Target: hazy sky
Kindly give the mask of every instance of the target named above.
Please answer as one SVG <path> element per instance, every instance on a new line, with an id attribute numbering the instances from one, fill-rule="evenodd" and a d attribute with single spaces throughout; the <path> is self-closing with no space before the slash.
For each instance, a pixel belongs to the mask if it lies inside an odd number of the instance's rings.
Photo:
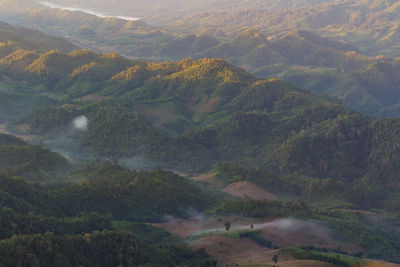
<path id="1" fill-rule="evenodd" d="M 237 11 L 245 9 L 258 9 L 271 10 L 283 8 L 288 8 L 311 5 L 332 1 L 334 0 L 144 0 L 60 0 L 48 0 L 44 2 L 56 3 L 61 6 L 74 7 L 79 7 L 103 12 L 108 12 L 115 14 L 132 17 L 137 17 L 158 15 L 173 16 L 179 16 L 202 12 Z"/>

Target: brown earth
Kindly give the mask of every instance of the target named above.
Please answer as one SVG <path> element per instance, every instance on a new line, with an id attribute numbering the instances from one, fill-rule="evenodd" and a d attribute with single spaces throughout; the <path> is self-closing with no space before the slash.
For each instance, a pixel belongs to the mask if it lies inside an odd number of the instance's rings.
<path id="1" fill-rule="evenodd" d="M 205 182 L 213 186 L 220 188 L 224 187 L 223 186 L 222 182 L 221 182 L 215 178 L 216 174 L 214 173 L 209 173 L 205 174 L 202 174 L 198 176 L 192 178 L 192 180 L 198 181 Z"/>
<path id="2" fill-rule="evenodd" d="M 105 97 L 101 95 L 95 94 L 91 94 L 84 96 L 74 99 L 75 102 L 87 102 L 101 100 L 105 99 Z"/>
<path id="3" fill-rule="evenodd" d="M 25 133 L 29 131 L 30 130 L 30 126 L 27 124 L 20 124 L 14 127 L 16 131 L 17 130 L 19 132 Z"/>
<path id="4" fill-rule="evenodd" d="M 216 111 L 219 102 L 219 98 L 215 98 L 209 99 L 205 94 L 200 102 L 196 102 L 196 99 L 192 98 L 187 98 L 186 108 L 190 110 L 195 113 L 210 113 Z"/>
<path id="5" fill-rule="evenodd" d="M 250 230 L 250 225 L 253 223 L 260 223 L 262 220 L 257 220 L 253 218 L 248 218 L 233 216 L 228 217 L 220 216 L 205 216 L 201 214 L 197 216 L 190 219 L 181 219 L 179 218 L 167 221 L 169 222 L 153 224 L 156 226 L 161 227 L 165 229 L 173 235 L 178 236 L 182 238 L 186 238 L 197 233 L 214 229 L 219 230 L 223 230 L 225 221 L 230 221 L 233 227 L 242 227 L 247 226 Z"/>
<path id="6" fill-rule="evenodd" d="M 224 188 L 224 191 L 228 194 L 232 196 L 241 198 L 246 196 L 250 197 L 254 199 L 265 200 L 275 200 L 276 196 L 264 190 L 260 187 L 251 182 L 247 181 L 240 181 L 242 182 L 237 182 L 230 184 Z"/>
<path id="7" fill-rule="evenodd" d="M 368 267 L 399 267 L 400 265 L 400 264 L 397 264 L 384 261 L 379 260 L 369 261 L 366 265 L 363 266 Z"/>
<path id="8" fill-rule="evenodd" d="M 218 266 L 224 266 L 227 264 L 239 265 L 254 264 L 266 266 L 273 266 L 272 256 L 278 253 L 278 250 L 263 247 L 248 238 L 235 239 L 219 236 L 208 236 L 193 242 L 188 246 L 195 250 L 203 248 L 214 258 L 218 260 Z M 275 266 L 299 267 L 314 266 L 321 266 L 325 267 L 332 266 L 331 264 L 317 261 L 307 260 L 295 260 L 291 255 L 279 254 L 278 262 Z"/>
<path id="9" fill-rule="evenodd" d="M 275 200 L 277 197 L 273 194 L 266 191 L 252 182 L 246 181 L 234 182 L 223 188 L 223 186 L 222 182 L 216 179 L 216 173 L 208 173 L 206 174 L 202 174 L 198 176 L 192 178 L 192 180 L 204 182 L 218 188 L 222 188 L 224 193 L 234 197 L 242 198 L 247 196 L 254 199 L 265 200 Z"/>
<path id="10" fill-rule="evenodd" d="M 186 173 L 179 171 L 174 170 L 173 172 L 178 175 L 182 177 L 187 177 L 190 176 Z"/>
<path id="11" fill-rule="evenodd" d="M 263 236 L 274 244 L 280 247 L 293 246 L 299 246 L 312 245 L 316 247 L 334 249 L 340 247 L 344 247 L 348 250 L 356 252 L 360 249 L 359 245 L 355 247 L 351 244 L 345 244 L 334 239 L 331 235 L 329 229 L 322 225 L 314 222 L 292 219 L 279 219 L 255 226 L 255 229 L 260 230 Z"/>
<path id="12" fill-rule="evenodd" d="M 263 247 L 251 240 L 247 238 L 237 239 L 233 239 L 225 237 L 219 236 L 207 236 L 209 237 L 202 238 L 193 242 L 189 245 L 192 249 L 196 250 L 201 248 L 205 248 L 206 252 L 214 258 L 218 260 L 218 265 L 233 264 L 240 264 L 259 263 L 272 264 L 272 255 L 277 252 L 272 249 Z"/>
<path id="13" fill-rule="evenodd" d="M 31 141 L 35 138 L 39 136 L 31 135 L 19 134 L 11 133 L 7 130 L 5 124 L 0 124 L 0 134 L 9 134 L 14 135 L 24 140 L 25 141 Z"/>
<path id="14" fill-rule="evenodd" d="M 336 248 L 340 246 L 343 248 L 350 248 L 350 244 L 345 244 L 332 238 L 329 229 L 322 225 L 315 222 L 293 219 L 268 218 L 263 220 L 262 219 L 248 218 L 236 216 L 209 216 L 199 215 L 190 219 L 172 219 L 167 222 L 155 224 L 155 226 L 162 227 L 172 234 L 183 238 L 200 236 L 206 234 L 216 234 L 226 232 L 224 225 L 225 222 L 230 222 L 232 226 L 230 231 L 238 231 L 251 230 L 260 231 L 265 238 L 269 240 L 275 245 L 282 247 L 293 245 L 299 246 L 304 245 L 313 245 L 317 247 L 332 248 Z M 249 227 L 253 224 L 253 228 Z"/>
<path id="15" fill-rule="evenodd" d="M 351 252 L 360 251 L 360 246 L 341 242 L 332 237 L 328 228 L 318 223 L 309 221 L 290 219 L 285 219 L 269 218 L 264 220 L 234 216 L 206 216 L 200 215 L 190 219 L 173 219 L 165 223 L 153 224 L 156 226 L 164 228 L 172 234 L 191 241 L 189 246 L 195 249 L 203 248 L 211 255 L 218 260 L 219 265 L 232 264 L 263 264 L 272 265 L 271 257 L 276 251 L 270 248 L 263 247 L 251 240 L 246 238 L 238 239 L 234 239 L 220 235 L 226 233 L 224 222 L 230 222 L 232 226 L 230 232 L 233 233 L 239 231 L 251 230 L 260 231 L 262 235 L 274 245 L 280 247 L 284 247 L 289 245 L 298 246 L 303 246 L 312 245 L 316 247 L 334 249 L 340 247 Z M 331 265 L 319 262 L 311 261 L 299 261 L 289 257 L 281 258 L 277 266 L 331 266 Z M 249 227 L 253 223 L 253 228 Z"/>
<path id="16" fill-rule="evenodd" d="M 34 58 L 25 58 L 27 59 L 20 60 L 13 63 L 9 70 L 9 71 L 13 76 L 14 78 L 20 75 L 25 72 L 26 67 L 28 67 L 34 60 Z"/>
<path id="17" fill-rule="evenodd" d="M 159 125 L 166 121 L 175 117 L 184 118 L 184 116 L 168 108 L 162 106 L 155 108 L 150 105 L 146 104 L 136 104 L 135 107 L 138 112 L 142 114 L 149 119 L 155 121 L 156 124 Z"/>

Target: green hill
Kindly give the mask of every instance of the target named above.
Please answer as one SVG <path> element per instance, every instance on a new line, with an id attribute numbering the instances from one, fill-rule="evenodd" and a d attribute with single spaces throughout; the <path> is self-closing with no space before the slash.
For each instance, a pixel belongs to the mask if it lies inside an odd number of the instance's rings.
<path id="1" fill-rule="evenodd" d="M 312 178 L 332 179 L 354 186 L 365 186 L 364 180 L 373 181 L 377 188 L 389 189 L 396 180 L 397 160 L 391 160 L 399 157 L 397 150 L 388 148 L 397 142 L 396 135 L 391 135 L 397 128 L 397 119 L 381 120 L 371 118 L 346 109 L 336 100 L 316 95 L 277 79 L 261 80 L 219 59 L 184 60 L 176 62 L 153 63 L 127 60 L 115 55 L 89 54 L 85 51 L 68 54 L 53 51 L 39 56 L 22 74 L 9 78 L 17 83 L 33 84 L 32 95 L 39 86 L 42 94 L 60 99 L 60 104 L 32 110 L 28 115 L 23 114 L 12 123 L 27 125 L 30 132 L 44 136 L 45 142 L 61 150 L 85 154 L 88 158 L 107 157 L 118 159 L 139 157 L 164 167 L 185 171 L 198 172 L 210 169 L 217 161 L 221 161 L 268 169 L 277 176 L 301 175 Z M 82 115 L 87 117 L 88 125 L 86 130 L 73 130 L 72 121 Z M 388 194 L 372 206 L 380 207 L 394 195 Z M 55 60 L 59 57 L 63 59 L 62 70 Z M 387 134 L 391 136 L 380 141 L 378 137 Z M 362 206 L 361 200 L 351 200 Z"/>
<path id="2" fill-rule="evenodd" d="M 187 57 L 197 58 L 210 57 L 223 58 L 228 62 L 261 77 L 277 77 L 291 82 L 300 87 L 340 98 L 346 106 L 364 114 L 381 117 L 390 117 L 399 115 L 397 81 L 392 77 L 383 77 L 379 69 L 369 66 L 384 63 L 390 66 L 388 71 L 395 75 L 398 71 L 398 20 L 396 16 L 399 6 L 396 1 L 355 1 L 346 0 L 312 1 L 295 0 L 291 1 L 253 1 L 245 6 L 239 1 L 232 2 L 222 1 L 199 1 L 188 3 L 176 0 L 186 12 L 170 3 L 156 4 L 135 2 L 135 11 L 126 2 L 115 5 L 103 3 L 110 12 L 123 13 L 130 9 L 133 14 L 144 13 L 148 24 L 142 21 L 127 21 L 116 19 L 105 19 L 82 13 L 55 9 L 47 9 L 39 5 L 32 7 L 35 11 L 26 13 L 22 3 L 4 2 L 0 9 L 6 13 L 10 9 L 21 10 L 17 15 L 9 14 L 4 18 L 13 21 L 17 18 L 20 24 L 39 29 L 51 34 L 67 36 L 80 46 L 104 52 L 117 52 L 129 57 L 147 60 L 180 60 Z M 50 44 L 56 43 L 32 31 L 22 43 L 48 50 Z M 16 50 L 15 43 L 5 43 L 0 46 L 0 53 L 8 54 L 10 50 Z M 89 3 L 78 3 L 87 7 L 97 9 Z M 380 88 L 375 85 L 387 79 Z M 163 29 L 152 25 L 165 25 Z M 210 6 L 218 7 L 216 12 Z M 61 44 L 60 50 L 67 50 Z M 390 57 L 378 57 L 382 54 Z M 380 92 L 384 86 L 385 93 Z"/>
<path id="3" fill-rule="evenodd" d="M 21 178 L 11 178 L 4 174 L 0 174 L 0 185 L 1 201 L 0 244 L 1 248 L 0 265 L 14 266 L 35 264 L 53 266 L 74 266 L 81 264 L 96 266 L 105 266 L 123 264 L 127 266 L 136 266 L 147 264 L 154 266 L 170 265 L 211 266 L 216 263 L 203 250 L 193 252 L 178 240 L 172 237 L 165 231 L 147 224 L 138 223 L 133 220 L 159 220 L 165 213 L 179 215 L 185 214 L 187 205 L 194 205 L 189 207 L 203 208 L 214 198 L 186 180 L 169 172 L 159 170 L 152 172 L 134 172 L 107 163 L 97 166 L 89 166 L 81 171 L 77 171 L 74 175 L 88 180 L 82 184 L 65 184 L 41 185 L 26 182 Z M 123 218 L 131 221 L 115 221 Z M 88 212 L 96 209 L 99 213 Z"/>
<path id="4" fill-rule="evenodd" d="M 241 2 L 226 6 L 226 2 L 217 4 L 226 11 L 187 14 L 187 17 L 180 20 L 172 17 L 164 18 L 150 17 L 149 21 L 157 21 L 158 25 L 169 25 L 164 28 L 155 27 L 140 21 L 127 21 L 115 19 L 104 19 L 83 13 L 58 10 L 39 9 L 34 12 L 19 15 L 27 26 L 71 37 L 79 46 L 106 52 L 117 52 L 133 58 L 148 60 L 180 60 L 187 57 L 196 59 L 206 57 L 222 58 L 232 64 L 261 77 L 277 77 L 291 82 L 300 87 L 340 98 L 346 106 L 364 114 L 381 117 L 390 117 L 399 115 L 397 81 L 391 77 L 382 77 L 380 70 L 369 66 L 384 63 L 390 65 L 390 72 L 396 75 L 398 70 L 396 54 L 397 30 L 395 14 L 398 7 L 394 1 L 357 2 L 345 1 L 292 1 L 293 6 L 301 6 L 289 11 L 287 4 L 280 1 L 276 3 L 255 1 L 245 10 L 237 9 Z M 15 50 L 14 43 L 5 43 L 0 48 L 0 53 L 8 54 L 10 50 Z M 36 42 L 45 38 L 29 34 L 29 40 L 33 39 L 36 47 L 41 44 Z M 84 81 L 77 81 L 76 87 L 86 86 Z M 53 41 L 48 41 L 42 47 L 46 50 Z M 387 78 L 384 84 L 377 88 L 376 83 L 381 83 L 383 78 Z M 380 54 L 385 54 L 393 57 L 374 57 Z M 96 69 L 93 65 L 87 65 L 84 69 Z M 216 36 L 212 35 L 217 32 L 229 32 Z M 383 86 L 386 91 L 384 95 L 380 92 Z M 197 7 L 210 4 L 198 3 Z"/>
<path id="5" fill-rule="evenodd" d="M 56 153 L 44 148 L 39 145 L 30 145 L 19 139 L 13 136 L 0 134 L 0 171 L 9 175 L 18 176 L 22 176 L 32 181 L 43 182 L 53 181 L 57 178 L 59 179 L 64 175 L 60 174 L 69 170 L 70 170 L 70 166 L 66 159 Z"/>
<path id="6" fill-rule="evenodd" d="M 61 38 L 52 36 L 44 34 L 44 33 L 26 28 L 18 27 L 14 27 L 6 23 L 2 22 L 0 24 L 0 43 L 5 46 L 16 47 L 22 49 L 34 50 L 45 51 L 53 49 L 58 49 L 62 51 L 68 52 L 73 50 L 77 48 L 77 46 Z"/>

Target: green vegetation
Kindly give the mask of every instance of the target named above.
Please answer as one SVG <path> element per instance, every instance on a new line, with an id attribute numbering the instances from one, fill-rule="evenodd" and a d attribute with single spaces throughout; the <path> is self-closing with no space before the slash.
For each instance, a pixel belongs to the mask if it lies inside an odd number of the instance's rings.
<path id="1" fill-rule="evenodd" d="M 171 237 L 166 231 L 137 221 L 159 221 L 164 214 L 184 216 L 188 208 L 202 210 L 216 200 L 215 196 L 202 190 L 187 180 L 171 173 L 162 170 L 133 172 L 108 163 L 97 166 L 89 166 L 72 174 L 83 177 L 86 181 L 79 184 L 53 184 L 41 185 L 28 182 L 21 178 L 10 178 L 4 171 L 0 176 L 0 216 L 0 245 L 1 249 L 0 266 L 36 265 L 43 266 L 75 266 L 79 265 L 102 266 L 118 265 L 135 266 L 146 264 L 153 266 L 173 266 L 181 264 L 189 266 L 214 266 L 215 262 L 202 249 L 194 253 L 177 239 Z M 13 142 L 22 142 L 18 138 Z"/>
<path id="2" fill-rule="evenodd" d="M 247 217 L 265 218 L 268 217 L 297 217 L 302 218 L 311 216 L 312 212 L 312 209 L 303 203 L 289 202 L 287 203 L 279 201 L 262 201 L 254 200 L 249 198 L 245 200 L 233 199 L 228 199 L 223 201 L 213 212 L 218 215 L 229 214 L 236 214 Z"/>
<path id="3" fill-rule="evenodd" d="M 400 156 L 398 148 L 400 128 L 399 119 L 382 119 L 372 118 L 347 109 L 336 100 L 325 96 L 319 96 L 277 79 L 260 79 L 220 59 L 186 59 L 179 61 L 158 63 L 126 59 L 113 53 L 104 55 L 83 50 L 66 53 L 54 50 L 44 53 L 27 49 L 5 49 L 0 62 L 1 84 L 0 88 L 1 118 L 8 130 L 25 134 L 35 134 L 44 144 L 33 145 L 8 135 L 0 135 L 0 170 L 1 238 L 0 245 L 9 256 L 4 265 L 31 265 L 48 261 L 51 267 L 62 261 L 72 266 L 79 264 L 98 265 L 95 259 L 112 264 L 133 265 L 143 264 L 208 266 L 215 263 L 203 251 L 193 252 L 161 230 L 142 223 L 162 221 L 164 215 L 187 217 L 193 209 L 221 215 L 234 214 L 259 218 L 272 217 L 294 217 L 321 221 L 345 241 L 360 245 L 366 256 L 399 261 L 400 244 L 396 221 L 399 217 L 398 179 Z M 262 201 L 250 199 L 225 199 L 202 187 L 161 167 L 190 173 L 197 173 L 211 170 L 217 173 L 216 178 L 226 185 L 238 181 L 250 181 L 273 193 L 300 202 Z M 236 48 L 251 46 L 259 52 L 273 46 L 263 35 L 251 30 L 238 36 L 226 51 L 237 53 Z M 126 169 L 118 165 L 118 160 L 132 160 L 137 157 L 161 166 L 153 171 Z M 310 38 L 315 44 L 322 40 L 303 31 L 282 37 L 279 48 L 300 45 L 295 39 Z M 308 60 L 307 64 L 325 65 L 318 59 L 328 51 L 315 48 L 309 58 L 300 58 L 293 54 L 284 59 L 295 64 Z M 234 232 L 227 223 L 225 234 L 249 238 L 265 246 L 271 244 L 256 232 Z M 397 66 L 372 63 L 365 70 L 368 76 L 380 71 L 396 81 L 396 75 L 385 69 Z M 78 157 L 80 166 L 71 166 L 66 159 L 45 147 L 51 147 Z M 199 49 L 213 43 L 211 38 L 197 44 L 195 36 L 184 40 L 192 45 L 191 49 Z M 88 127 L 76 127 L 73 122 L 79 115 L 88 118 Z M 334 42 L 323 43 L 336 51 L 347 53 L 347 47 Z M 318 251 L 310 256 L 330 260 L 332 255 Z M 102 243 L 113 245 L 106 260 Z M 51 244 L 52 252 L 39 252 L 46 244 Z M 85 160 L 104 161 L 106 163 L 85 165 Z M 341 60 L 342 53 L 332 53 L 331 59 Z M 22 250 L 26 256 L 16 257 Z M 69 248 L 63 252 L 59 249 L 65 246 Z M 76 246 L 81 246 L 80 255 Z"/>
<path id="4" fill-rule="evenodd" d="M 84 212 L 94 212 L 104 215 L 112 214 L 114 219 L 134 221 L 160 221 L 164 215 L 187 216 L 190 209 L 203 210 L 219 200 L 216 196 L 198 187 L 186 179 L 169 172 L 160 170 L 150 171 L 130 171 L 108 163 L 97 166 L 89 166 L 81 170 L 75 171 L 72 175 L 83 177 L 84 181 L 79 184 L 71 184 L 67 183 L 42 185 L 32 184 L 21 178 L 12 178 L 3 171 L 0 178 L 2 194 L 5 196 L 0 200 L 4 207 L 8 207 L 18 212 L 38 211 L 47 216 L 69 217 L 78 216 Z"/>
<path id="5" fill-rule="evenodd" d="M 65 40 L 65 39 L 44 34 L 38 31 L 32 30 L 26 28 L 18 27 L 14 27 L 6 23 L 2 22 L 0 24 L 0 44 L 1 50 L 8 48 L 12 50 L 18 49 L 25 49 L 42 51 L 42 52 L 53 49 L 58 49 L 67 52 L 77 49 L 77 46 Z"/>
<path id="6" fill-rule="evenodd" d="M 203 210 L 208 207 L 218 199 L 215 196 L 198 187 L 186 179 L 172 173 L 160 170 L 150 171 L 142 171 L 136 172 L 127 170 L 109 163 L 98 166 L 89 166 L 73 175 L 80 175 L 89 179 L 79 185 L 71 185 L 65 186 L 49 191 L 50 196 L 60 203 L 60 205 L 66 214 L 78 214 L 84 210 L 96 212 L 103 214 L 111 213 L 117 220 L 146 221 L 159 221 L 165 214 L 180 216 L 186 216 L 189 209 Z"/>
<path id="7" fill-rule="evenodd" d="M 0 134 L 0 171 L 5 174 L 15 176 L 22 176 L 32 181 L 41 182 L 46 182 L 53 181 L 62 177 L 60 173 L 69 171 L 71 167 L 67 160 L 58 154 L 47 149 L 39 145 L 29 145 L 20 139 L 10 135 Z"/>
<path id="8" fill-rule="evenodd" d="M 83 14 L 76 14 L 65 11 L 47 10 L 39 10 L 35 12 L 14 14 L 28 26 L 43 29 L 51 33 L 55 32 L 71 37 L 83 47 L 103 51 L 114 51 L 133 58 L 149 60 L 181 60 L 188 57 L 196 59 L 206 57 L 222 58 L 234 65 L 242 68 L 261 77 L 277 77 L 292 82 L 300 87 L 340 98 L 350 108 L 368 115 L 383 117 L 392 117 L 400 114 L 398 106 L 400 96 L 397 89 L 399 68 L 398 51 L 398 20 L 395 15 L 399 8 L 395 1 L 349 1 L 329 0 L 313 1 L 293 0 L 289 1 L 254 1 L 247 6 L 239 8 L 243 3 L 236 1 L 228 6 L 224 0 L 213 4 L 218 6 L 218 12 L 209 12 L 205 7 L 211 5 L 210 1 L 191 3 L 181 3 L 174 5 L 168 3 L 157 5 L 135 2 L 133 13 L 137 13 L 141 9 L 147 19 L 159 25 L 167 25 L 165 29 L 148 25 L 142 21 L 108 20 Z M 88 93 L 108 76 L 117 72 L 99 68 L 98 64 L 89 62 L 76 70 L 77 74 L 97 76 L 99 83 L 91 83 L 74 76 L 61 82 L 61 87 L 65 87 L 65 83 L 74 85 L 69 91 Z M 187 11 L 176 17 L 169 15 L 178 12 L 176 5 L 183 6 L 195 13 Z M 145 76 L 145 72 L 136 67 L 130 70 L 130 74 Z M 5 56 L 13 46 L 7 40 L 2 46 Z M 147 12 L 155 9 L 166 14 L 158 16 Z M 107 10 L 120 9 L 121 3 L 111 7 L 107 2 Z M 38 37 L 30 33 L 29 38 L 37 41 Z M 38 50 L 34 42 L 31 49 Z M 61 50 L 71 50 L 59 45 Z M 0 11 L 12 3 L 6 3 Z M 206 12 L 198 14 L 198 9 Z M 118 11 L 125 13 L 126 9 Z"/>
<path id="9" fill-rule="evenodd" d="M 292 254 L 295 259 L 306 260 L 314 260 L 326 262 L 334 264 L 336 266 L 354 266 L 363 262 L 363 260 L 350 256 L 337 253 L 316 251 L 311 249 L 295 248 L 289 247 L 291 248 L 285 248 L 282 252 L 288 252 Z"/>
<path id="10" fill-rule="evenodd" d="M 225 161 L 232 166 L 245 166 L 256 170 L 234 169 L 225 173 L 224 183 L 228 183 L 234 180 L 249 180 L 265 187 L 295 195 L 312 198 L 335 193 L 362 208 L 382 208 L 398 199 L 392 188 L 397 177 L 399 152 L 395 149 L 399 124 L 397 119 L 378 120 L 347 110 L 334 99 L 314 95 L 285 82 L 274 79 L 261 80 L 219 59 L 184 60 L 176 62 L 155 63 L 131 61 L 114 54 L 103 55 L 81 50 L 67 54 L 56 51 L 39 54 L 37 58 L 26 63 L 24 71 L 14 77 L 8 66 L 19 63 L 21 59 L 15 53 L 25 55 L 24 51 L 16 52 L 6 61 L 3 73 L 10 78 L 9 84 L 25 84 L 25 88 L 18 94 L 29 96 L 33 94 L 58 100 L 46 105 L 38 105 L 27 114 L 24 110 L 8 119 L 11 126 L 26 125 L 30 132 L 44 137 L 44 142 L 62 151 L 84 154 L 89 158 L 105 157 L 115 159 L 140 157 L 166 168 L 171 168 L 187 172 L 200 172 L 208 170 L 218 161 Z M 72 124 L 73 119 L 84 114 L 89 122 L 87 130 L 75 130 Z M 242 38 L 252 35 L 256 45 L 265 38 L 250 31 L 236 41 L 240 45 L 246 43 Z M 335 42 L 329 46 L 343 48 Z"/>
<path id="11" fill-rule="evenodd" d="M 260 231 L 247 231 L 243 232 L 240 232 L 239 234 L 240 238 L 248 238 L 254 241 L 260 245 L 266 247 L 272 247 L 272 243 L 268 240 L 266 239 L 262 236 Z"/>
<path id="12" fill-rule="evenodd" d="M 176 246 L 164 248 L 159 248 L 148 244 L 136 236 L 129 232 L 111 231 L 94 231 L 93 233 L 81 235 L 68 235 L 60 236 L 49 233 L 43 235 L 13 236 L 12 238 L 0 241 L 1 252 L 0 259 L 0 264 L 6 266 L 31 265 L 64 266 L 142 266 L 148 264 L 152 266 L 159 266 L 183 264 L 188 264 L 192 266 L 214 266 L 216 262 L 208 258 L 204 251 L 199 251 L 195 253 L 184 247 Z"/>
<path id="13" fill-rule="evenodd" d="M 376 216 L 369 217 L 368 213 L 364 214 L 360 211 L 348 209 L 335 208 L 327 209 L 315 208 L 304 203 L 273 201 L 265 201 L 249 199 L 237 199 L 225 200 L 212 212 L 218 215 L 234 214 L 242 216 L 259 218 L 276 217 L 288 217 L 304 219 L 318 220 L 333 230 L 336 237 L 361 246 L 367 257 L 389 259 L 398 262 L 400 259 L 397 252 L 400 246 L 395 228 L 389 221 L 395 222 L 398 219 L 389 219 L 384 217 L 384 214 L 377 213 Z M 306 260 L 311 258 L 302 258 Z"/>

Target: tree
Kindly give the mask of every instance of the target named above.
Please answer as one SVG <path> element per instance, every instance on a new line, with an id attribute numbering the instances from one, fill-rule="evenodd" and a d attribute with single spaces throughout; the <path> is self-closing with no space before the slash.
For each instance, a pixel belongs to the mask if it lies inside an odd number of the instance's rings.
<path id="1" fill-rule="evenodd" d="M 276 263 L 277 263 L 278 259 L 278 257 L 279 257 L 276 253 L 275 255 L 273 255 L 272 259 L 274 263 L 274 267 Z"/>
<path id="2" fill-rule="evenodd" d="M 224 225 L 227 231 L 229 231 L 231 227 L 231 223 L 230 222 L 226 222 Z"/>

